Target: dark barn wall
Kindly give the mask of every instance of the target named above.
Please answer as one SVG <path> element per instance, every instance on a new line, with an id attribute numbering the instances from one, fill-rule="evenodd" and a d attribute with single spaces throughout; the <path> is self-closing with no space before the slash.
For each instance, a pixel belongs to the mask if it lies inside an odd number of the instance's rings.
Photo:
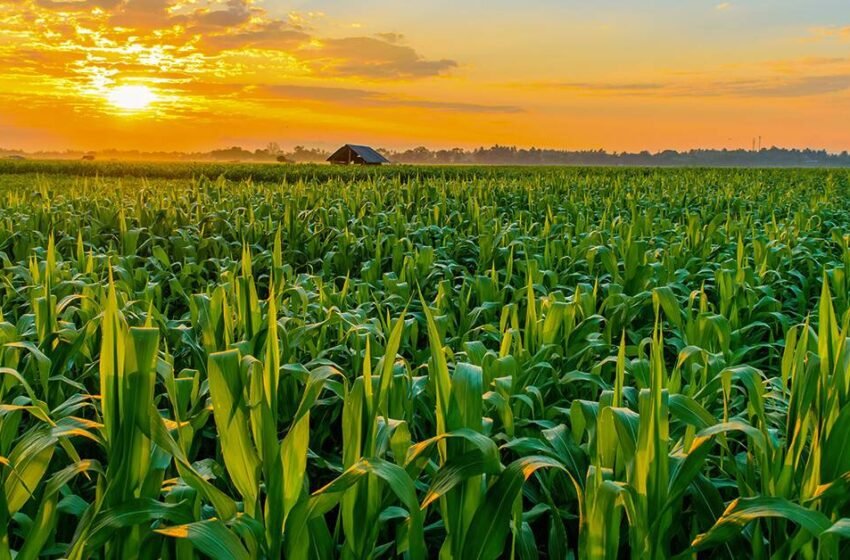
<path id="1" fill-rule="evenodd" d="M 333 154 L 329 159 L 331 163 L 344 165 L 354 163 L 362 163 L 362 159 L 349 147 L 345 146 Z"/>
<path id="2" fill-rule="evenodd" d="M 366 147 L 346 145 L 342 147 L 331 155 L 327 160 L 330 164 L 345 165 L 373 165 L 377 166 L 388 162 L 381 156 L 370 148 Z M 364 150 L 367 152 L 362 154 L 357 150 Z"/>

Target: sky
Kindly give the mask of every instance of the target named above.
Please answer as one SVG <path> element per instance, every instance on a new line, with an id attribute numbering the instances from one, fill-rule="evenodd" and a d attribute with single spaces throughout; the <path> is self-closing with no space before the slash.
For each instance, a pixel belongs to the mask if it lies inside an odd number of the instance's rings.
<path id="1" fill-rule="evenodd" d="M 329 148 L 348 142 L 400 149 L 424 145 L 437 148 L 507 145 L 622 151 L 704 148 L 749 148 L 759 135 L 764 145 L 850 150 L 850 12 L 846 0 L 636 0 L 429 0 L 425 2 L 305 0 L 0 0 L 0 147 L 34 150 L 78 149 L 207 150 L 236 145 L 255 149 L 273 141 L 285 148 L 301 145 Z"/>

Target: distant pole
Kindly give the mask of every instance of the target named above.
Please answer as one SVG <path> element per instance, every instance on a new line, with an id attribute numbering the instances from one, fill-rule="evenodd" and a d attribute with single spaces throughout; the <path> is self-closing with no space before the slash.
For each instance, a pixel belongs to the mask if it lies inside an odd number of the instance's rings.
<path id="1" fill-rule="evenodd" d="M 758 140 L 758 150 L 761 151 L 762 147 L 762 137 L 763 136 L 759 135 Z"/>

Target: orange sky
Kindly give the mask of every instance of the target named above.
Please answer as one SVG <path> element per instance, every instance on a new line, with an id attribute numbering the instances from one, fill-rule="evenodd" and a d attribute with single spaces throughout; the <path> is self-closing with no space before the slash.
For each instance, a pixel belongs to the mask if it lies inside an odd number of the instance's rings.
<path id="1" fill-rule="evenodd" d="M 739 0 L 734 2 L 578 0 L 433 0 L 426 3 L 252 0 L 0 0 L 0 148 L 79 149 L 205 150 L 233 145 L 255 148 L 274 140 L 285 147 L 301 144 L 329 147 L 342 142 L 370 143 L 386 147 L 470 147 L 495 144 L 582 149 L 629 150 L 704 147 L 750 147 L 753 136 L 763 135 L 765 145 L 850 150 L 850 13 L 844 0 Z"/>

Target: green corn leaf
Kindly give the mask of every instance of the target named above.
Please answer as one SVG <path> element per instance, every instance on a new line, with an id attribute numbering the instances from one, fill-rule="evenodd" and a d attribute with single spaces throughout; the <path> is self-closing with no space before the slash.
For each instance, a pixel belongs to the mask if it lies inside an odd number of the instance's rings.
<path id="1" fill-rule="evenodd" d="M 725 542 L 740 533 L 746 525 L 755 520 L 765 518 L 778 518 L 785 519 L 799 525 L 813 537 L 819 535 L 831 527 L 830 521 L 824 514 L 793 503 L 781 498 L 764 496 L 752 498 L 741 498 L 733 501 L 711 529 L 695 538 L 691 546 L 698 550 L 709 548 Z"/>
<path id="2" fill-rule="evenodd" d="M 508 524 L 512 514 L 512 509 L 525 481 L 541 468 L 555 468 L 569 474 L 562 464 L 554 459 L 541 456 L 530 456 L 518 460 L 510 464 L 487 491 L 485 498 L 472 520 L 462 547 L 462 557 L 466 559 L 497 559 L 504 553 L 504 542 L 509 531 Z M 573 481 L 574 486 L 578 488 L 577 484 Z"/>
<path id="3" fill-rule="evenodd" d="M 243 396 L 239 351 L 231 350 L 209 355 L 208 374 L 210 392 L 216 424 L 221 442 L 221 448 L 225 464 L 235 484 L 247 505 L 256 503 L 259 485 L 258 474 L 260 463 L 248 429 L 249 424 Z"/>
<path id="4" fill-rule="evenodd" d="M 169 537 L 179 539 L 187 539 L 198 550 L 211 558 L 223 558 L 235 560 L 250 560 L 251 556 L 237 536 L 218 519 L 200 521 L 156 530 L 156 533 Z"/>

